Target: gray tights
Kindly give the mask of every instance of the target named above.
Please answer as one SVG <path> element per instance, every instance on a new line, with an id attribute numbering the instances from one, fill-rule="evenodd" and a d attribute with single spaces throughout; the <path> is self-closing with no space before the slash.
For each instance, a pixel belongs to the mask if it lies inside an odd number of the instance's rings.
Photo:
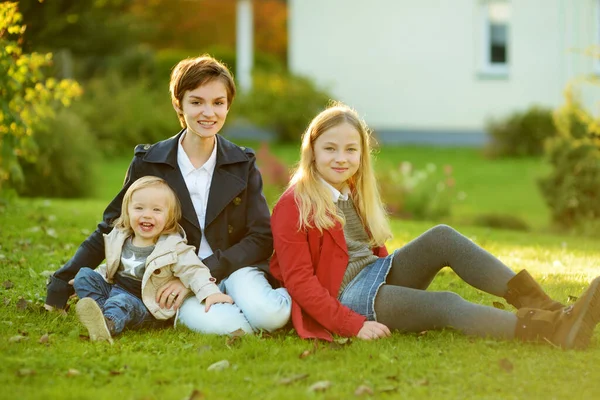
<path id="1" fill-rule="evenodd" d="M 448 265 L 462 279 L 473 287 L 498 296 L 503 296 L 507 289 L 507 282 L 516 274 L 494 256 L 449 226 L 439 225 L 427 231 L 420 236 L 394 252 L 392 266 L 385 285 L 381 286 L 375 301 L 375 310 L 378 321 L 395 330 L 414 332 L 451 327 L 469 335 L 513 338 L 516 321 L 516 316 L 509 312 L 468 302 L 454 292 L 431 292 L 425 290 L 440 270 Z"/>

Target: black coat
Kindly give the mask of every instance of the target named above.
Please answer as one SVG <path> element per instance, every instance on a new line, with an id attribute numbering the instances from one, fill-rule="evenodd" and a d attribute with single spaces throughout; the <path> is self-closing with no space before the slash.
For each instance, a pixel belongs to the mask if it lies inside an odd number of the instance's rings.
<path id="1" fill-rule="evenodd" d="M 183 217 L 180 222 L 186 233 L 189 244 L 199 248 L 203 233 L 215 254 L 203 260 L 217 280 L 221 280 L 240 268 L 255 264 L 268 273 L 268 260 L 273 250 L 273 242 L 270 224 L 270 212 L 262 191 L 262 178 L 255 164 L 255 153 L 250 149 L 240 147 L 217 135 L 217 158 L 210 189 L 206 213 L 204 233 L 200 228 L 190 195 L 177 164 L 178 141 L 184 130 L 175 136 L 152 145 L 138 145 L 121 190 L 104 211 L 103 220 L 92 234 L 81 244 L 73 258 L 51 276 L 48 284 L 46 303 L 63 309 L 73 289 L 68 283 L 82 267 L 96 268 L 105 259 L 103 234 L 112 231 L 111 223 L 121 214 L 122 200 L 126 191 L 133 182 L 143 176 L 151 175 L 161 177 L 173 188 L 181 203 Z"/>

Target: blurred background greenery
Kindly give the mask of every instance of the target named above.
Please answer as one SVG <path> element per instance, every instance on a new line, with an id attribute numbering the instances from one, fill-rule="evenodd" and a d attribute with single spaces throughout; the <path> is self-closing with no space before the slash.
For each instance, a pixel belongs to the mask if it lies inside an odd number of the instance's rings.
<path id="1" fill-rule="evenodd" d="M 136 144 L 157 142 L 175 134 L 180 128 L 169 99 L 168 82 L 171 69 L 181 59 L 209 53 L 236 71 L 236 0 L 22 0 L 17 3 L 0 2 L 0 69 L 0 102 L 0 201 L 12 194 L 37 197 L 97 197 L 110 199 L 117 191 Z M 600 126 L 567 89 L 564 106 L 556 110 L 533 107 L 488 122 L 489 143 L 485 149 L 469 149 L 380 145 L 377 149 L 378 168 L 385 203 L 393 217 L 466 223 L 506 229 L 545 230 L 551 227 L 564 232 L 593 235 L 600 227 Z M 268 132 L 269 144 L 255 140 L 251 129 L 247 139 L 234 139 L 256 149 L 268 199 L 272 205 L 285 186 L 298 154 L 297 143 L 309 120 L 325 106 L 332 95 L 308 78 L 291 74 L 287 67 L 287 3 L 283 0 L 253 0 L 254 20 L 254 61 L 252 90 L 235 98 L 224 134 L 259 126 L 258 132 Z"/>

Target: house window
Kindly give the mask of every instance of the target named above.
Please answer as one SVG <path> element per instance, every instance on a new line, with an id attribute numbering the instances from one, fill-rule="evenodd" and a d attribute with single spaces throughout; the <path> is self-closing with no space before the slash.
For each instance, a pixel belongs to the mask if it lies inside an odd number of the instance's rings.
<path id="1" fill-rule="evenodd" d="M 508 75 L 509 69 L 509 57 L 510 51 L 509 34 L 510 4 L 506 1 L 487 1 L 482 4 L 483 47 L 482 70 L 483 74 L 501 75 L 499 76 Z"/>

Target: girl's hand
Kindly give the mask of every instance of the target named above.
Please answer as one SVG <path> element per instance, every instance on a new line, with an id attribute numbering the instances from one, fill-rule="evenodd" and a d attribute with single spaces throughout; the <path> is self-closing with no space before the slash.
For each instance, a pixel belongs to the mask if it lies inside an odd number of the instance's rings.
<path id="1" fill-rule="evenodd" d="M 234 302 L 232 298 L 228 295 L 221 293 L 218 293 L 210 295 L 205 299 L 205 312 L 208 312 L 210 308 L 213 304 L 220 303 L 226 303 L 233 304 Z"/>
<path id="2" fill-rule="evenodd" d="M 389 328 L 385 325 L 375 321 L 365 321 L 362 327 L 358 333 L 357 337 L 364 340 L 375 340 L 380 338 L 387 337 L 391 335 Z"/>
<path id="3" fill-rule="evenodd" d="M 190 289 L 186 288 L 183 284 L 179 279 L 176 279 L 161 287 L 157 292 L 156 296 L 156 300 L 159 304 L 160 308 L 166 309 L 170 309 L 172 306 L 175 311 L 179 308 L 184 300 L 191 291 Z"/>

